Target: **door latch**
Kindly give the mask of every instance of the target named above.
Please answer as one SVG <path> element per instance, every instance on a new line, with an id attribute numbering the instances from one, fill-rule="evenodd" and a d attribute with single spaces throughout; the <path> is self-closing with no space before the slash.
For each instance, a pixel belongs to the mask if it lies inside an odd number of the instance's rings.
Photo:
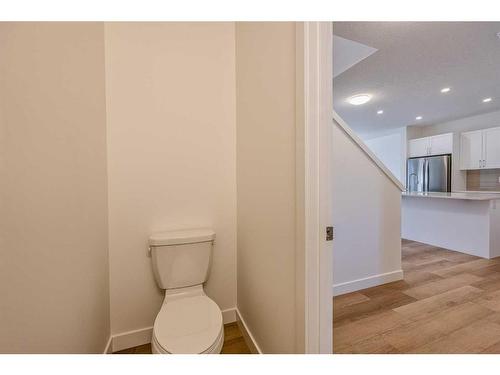
<path id="1" fill-rule="evenodd" d="M 332 241 L 334 239 L 334 235 L 333 226 L 327 226 L 326 229 L 326 241 Z"/>

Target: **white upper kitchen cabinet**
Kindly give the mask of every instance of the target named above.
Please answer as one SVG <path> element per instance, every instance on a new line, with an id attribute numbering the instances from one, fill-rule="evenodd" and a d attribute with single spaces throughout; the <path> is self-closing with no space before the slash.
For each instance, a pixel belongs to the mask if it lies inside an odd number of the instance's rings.
<path id="1" fill-rule="evenodd" d="M 446 133 L 448 134 L 443 134 L 430 137 L 430 154 L 433 155 L 451 154 L 453 150 L 453 133 Z"/>
<path id="2" fill-rule="evenodd" d="M 413 157 L 426 156 L 428 155 L 429 148 L 430 146 L 430 142 L 429 138 L 420 138 L 418 139 L 414 139 L 409 141 L 408 147 L 408 151 L 409 157 Z"/>
<path id="3" fill-rule="evenodd" d="M 473 131 L 467 132 L 461 134 L 460 157 L 460 169 L 464 170 L 477 169 L 481 168 L 483 156 L 483 133 L 482 129 L 477 131 Z"/>
<path id="4" fill-rule="evenodd" d="M 451 154 L 453 150 L 453 133 L 447 133 L 434 136 L 428 137 L 409 140 L 408 147 L 408 153 L 409 157 L 417 157 L 426 156 L 447 154 Z"/>
<path id="5" fill-rule="evenodd" d="M 477 169 L 500 168 L 500 127 L 492 128 L 461 133 L 460 156 L 460 169 L 465 170 Z"/>
<path id="6" fill-rule="evenodd" d="M 500 168 L 500 127 L 483 130 L 483 134 L 484 164 L 484 168 Z"/>

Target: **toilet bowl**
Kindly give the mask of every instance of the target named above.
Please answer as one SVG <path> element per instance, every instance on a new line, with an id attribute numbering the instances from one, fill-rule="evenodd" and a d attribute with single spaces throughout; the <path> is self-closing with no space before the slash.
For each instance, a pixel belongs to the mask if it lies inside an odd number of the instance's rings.
<path id="1" fill-rule="evenodd" d="M 223 323 L 221 310 L 213 300 L 206 296 L 201 285 L 187 288 L 176 291 L 168 291 L 161 309 L 155 320 L 152 339 L 152 352 L 158 354 L 217 354 L 221 351 L 224 339 Z"/>
<path id="2" fill-rule="evenodd" d="M 157 233 L 148 238 L 152 257 L 153 270 L 158 286 L 166 291 L 164 301 L 154 323 L 152 339 L 152 352 L 156 354 L 215 354 L 221 352 L 224 339 L 224 331 L 222 313 L 218 305 L 205 294 L 203 284 L 207 281 L 212 257 L 212 251 L 215 234 L 212 229 L 196 229 L 179 231 Z"/>

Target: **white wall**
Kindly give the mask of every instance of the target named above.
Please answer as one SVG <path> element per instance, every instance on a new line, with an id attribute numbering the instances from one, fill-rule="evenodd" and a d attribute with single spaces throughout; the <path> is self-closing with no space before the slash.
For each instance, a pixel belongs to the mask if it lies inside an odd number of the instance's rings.
<path id="1" fill-rule="evenodd" d="M 102 23 L 0 23 L 0 233 L 0 353 L 98 353 L 103 351 L 109 336 L 109 310 L 107 226 L 105 95 L 104 86 L 104 43 Z"/>
<path id="2" fill-rule="evenodd" d="M 236 24 L 237 110 L 238 255 L 238 308 L 261 349 L 265 353 L 291 353 L 303 350 L 303 344 L 296 340 L 297 329 L 296 320 L 296 296 L 295 189 L 295 74 L 295 23 L 254 23 L 244 22 Z"/>
<path id="3" fill-rule="evenodd" d="M 399 128 L 390 133 L 367 139 L 364 140 L 365 143 L 371 150 L 386 166 L 397 179 L 400 180 L 403 185 L 406 185 L 406 167 L 407 143 L 406 128 Z"/>
<path id="4" fill-rule="evenodd" d="M 461 133 L 462 132 L 500 126 L 500 111 L 495 111 L 484 114 L 462 118 L 457 120 L 425 126 L 419 127 L 420 131 L 420 136 L 424 137 L 439 134 L 453 132 Z"/>
<path id="5" fill-rule="evenodd" d="M 397 280 L 402 278 L 401 261 L 401 191 L 374 163 L 361 149 L 339 126 L 334 125 L 333 134 L 333 197 L 335 237 L 333 259 L 334 294 L 340 294 Z"/>
<path id="6" fill-rule="evenodd" d="M 111 325 L 113 334 L 152 326 L 164 296 L 154 279 L 147 250 L 147 238 L 152 231 L 189 227 L 212 227 L 217 235 L 211 274 L 205 291 L 223 309 L 235 308 L 236 302 L 236 205 L 235 44 L 234 23 L 107 23 L 105 27 L 109 197 L 109 228 L 111 303 Z"/>

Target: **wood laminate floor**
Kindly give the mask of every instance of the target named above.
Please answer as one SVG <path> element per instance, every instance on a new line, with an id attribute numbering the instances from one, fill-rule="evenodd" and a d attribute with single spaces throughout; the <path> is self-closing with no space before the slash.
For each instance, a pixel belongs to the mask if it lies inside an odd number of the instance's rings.
<path id="1" fill-rule="evenodd" d="M 222 350 L 222 354 L 251 354 L 249 349 L 245 342 L 242 334 L 237 324 L 238 323 L 230 323 L 224 325 L 224 342 Z M 151 354 L 151 344 L 144 345 L 127 349 L 113 353 L 114 354 Z"/>
<path id="2" fill-rule="evenodd" d="M 333 347 L 334 353 L 500 353 L 500 258 L 489 260 L 415 242 L 402 240 L 402 262 L 404 273 L 404 280 L 399 281 L 339 296 L 334 298 Z"/>

